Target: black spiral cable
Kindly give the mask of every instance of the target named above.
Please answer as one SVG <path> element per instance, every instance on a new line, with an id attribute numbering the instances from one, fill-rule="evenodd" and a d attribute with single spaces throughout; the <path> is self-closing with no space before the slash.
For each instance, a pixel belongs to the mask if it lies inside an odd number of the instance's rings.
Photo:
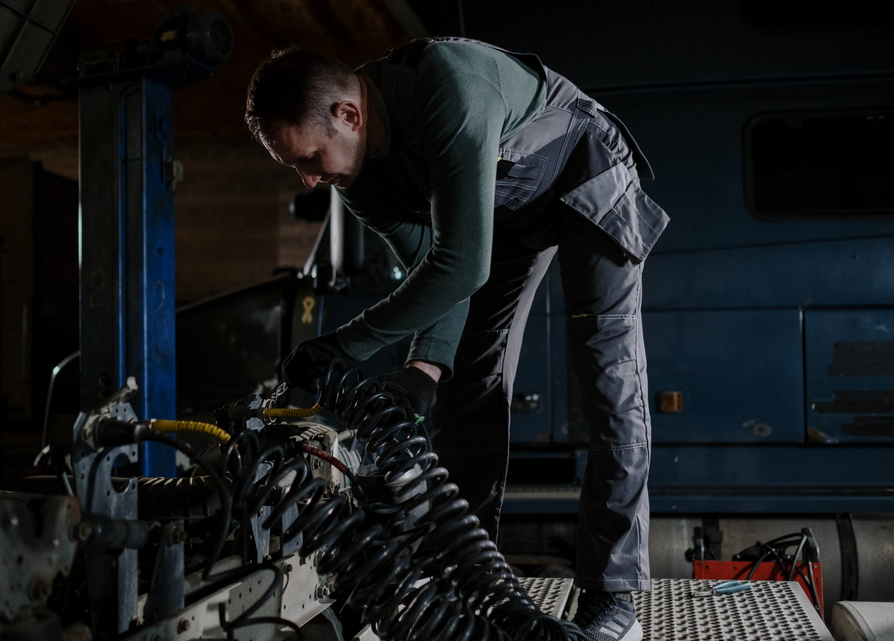
<path id="1" fill-rule="evenodd" d="M 359 509 L 344 492 L 322 502 L 326 482 L 312 478 L 309 464 L 289 439 L 262 448 L 256 436 L 236 435 L 225 451 L 220 468 L 233 476 L 232 505 L 256 510 L 268 501 L 281 480 L 293 472 L 297 475 L 261 526 L 270 529 L 294 505 L 299 515 L 281 536 L 283 545 L 302 534 L 299 553 L 305 557 L 324 549 L 317 572 L 335 575 L 335 590 L 346 593 L 348 605 L 363 610 L 363 617 L 381 639 L 448 641 L 568 641 L 585 639 L 578 626 L 540 612 L 473 514 L 439 462 L 426 435 L 403 406 L 374 379 L 364 379 L 359 370 L 335 361 L 322 382 L 318 401 L 344 423 L 375 457 L 375 480 L 388 491 L 358 493 Z M 261 438 L 288 439 L 294 431 L 274 427 L 263 430 Z M 268 470 L 255 481 L 262 463 L 270 463 Z M 236 450 L 245 441 L 245 457 Z M 417 588 L 416 583 L 425 577 L 430 580 Z M 239 625 L 249 625 L 245 616 Z"/>
<path id="2" fill-rule="evenodd" d="M 806 561 L 807 575 L 796 565 L 811 535 L 809 528 L 805 528 L 799 533 L 797 532 L 778 537 L 766 543 L 759 543 L 755 546 L 761 554 L 756 557 L 745 580 L 750 581 L 761 564 L 772 556 L 775 560 L 781 575 L 791 582 L 796 574 L 800 577 L 818 614 L 822 615 L 821 603 L 816 589 L 813 565 L 809 557 Z M 794 555 L 790 557 L 785 553 L 785 549 L 797 545 Z M 733 557 L 735 561 L 744 551 Z"/>
<path id="3" fill-rule="evenodd" d="M 156 432 L 148 432 L 144 439 L 162 443 L 183 453 L 206 473 L 217 491 L 220 498 L 220 533 L 212 549 L 202 575 L 203 580 L 213 580 L 218 577 L 210 577 L 212 566 L 220 556 L 230 531 L 230 520 L 232 512 L 232 503 L 227 483 L 221 475 L 201 457 L 197 456 L 190 446 L 178 440 L 167 434 Z"/>

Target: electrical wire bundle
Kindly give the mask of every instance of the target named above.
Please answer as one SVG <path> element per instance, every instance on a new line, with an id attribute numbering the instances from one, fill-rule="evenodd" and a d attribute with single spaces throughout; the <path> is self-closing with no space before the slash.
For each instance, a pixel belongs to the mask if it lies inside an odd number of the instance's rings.
<path id="1" fill-rule="evenodd" d="M 787 577 L 787 581 L 792 581 L 797 573 L 808 590 L 815 609 L 822 616 L 821 603 L 815 585 L 813 562 L 819 562 L 819 552 L 811 528 L 804 527 L 801 531 L 788 534 L 774 539 L 765 543 L 758 542 L 754 545 L 733 556 L 733 560 L 751 560 L 753 564 L 746 578 L 750 582 L 760 564 L 772 558 L 777 565 L 782 575 Z M 803 556 L 806 566 L 807 576 L 798 565 L 798 559 Z M 797 546 L 794 554 L 787 554 L 786 549 Z"/>
<path id="2" fill-rule="evenodd" d="M 449 641 L 568 641 L 585 639 L 577 626 L 542 613 L 534 604 L 463 499 L 458 498 L 458 489 L 448 478 L 422 429 L 405 409 L 374 379 L 364 379 L 358 369 L 346 369 L 336 360 L 322 382 L 317 407 L 325 407 L 362 441 L 375 460 L 372 473 L 349 477 L 359 508 L 345 492 L 323 501 L 326 481 L 313 477 L 304 453 L 316 456 L 324 454 L 291 438 L 302 431 L 302 427 L 270 425 L 259 433 L 246 429 L 234 435 L 225 447 L 217 478 L 227 474 L 232 478 L 224 522 L 228 522 L 230 509 L 252 515 L 273 499 L 274 507 L 261 526 L 271 530 L 290 509 L 297 508 L 299 517 L 280 535 L 282 546 L 301 535 L 299 554 L 305 557 L 324 549 L 317 566 L 320 575 L 334 574 L 335 590 L 347 595 L 347 604 L 363 610 L 364 622 L 370 622 L 381 639 L 425 639 Z M 222 549 L 229 529 L 223 527 L 205 571 L 206 578 Z M 275 620 L 246 618 L 247 612 L 223 628 L 231 635 L 234 623 L 243 626 Z M 310 416 L 315 410 L 287 410 L 285 416 Z M 280 483 L 294 472 L 295 476 L 286 492 L 279 490 Z"/>

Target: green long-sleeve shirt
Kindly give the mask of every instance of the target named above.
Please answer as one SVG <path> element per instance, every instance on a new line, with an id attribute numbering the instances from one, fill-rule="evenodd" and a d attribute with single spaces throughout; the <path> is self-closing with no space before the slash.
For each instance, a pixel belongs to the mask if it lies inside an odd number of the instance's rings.
<path id="1" fill-rule="evenodd" d="M 414 91 L 399 100 L 374 92 L 372 98 L 385 123 L 385 144 L 376 157 L 368 159 L 353 186 L 339 193 L 348 209 L 384 238 L 409 273 L 405 281 L 389 296 L 337 330 L 338 340 L 349 355 L 361 361 L 406 335 L 415 334 L 408 358 L 438 363 L 446 368 L 445 379 L 452 375 L 453 361 L 468 311 L 468 299 L 489 277 L 493 227 L 494 192 L 500 144 L 535 117 L 545 104 L 545 84 L 538 74 L 513 56 L 470 42 L 441 42 L 426 48 L 418 64 Z M 404 141 L 410 139 L 428 176 L 412 175 L 405 164 L 408 153 Z M 362 66 L 358 71 L 381 83 L 382 59 Z M 409 125 L 396 127 L 396 121 Z"/>

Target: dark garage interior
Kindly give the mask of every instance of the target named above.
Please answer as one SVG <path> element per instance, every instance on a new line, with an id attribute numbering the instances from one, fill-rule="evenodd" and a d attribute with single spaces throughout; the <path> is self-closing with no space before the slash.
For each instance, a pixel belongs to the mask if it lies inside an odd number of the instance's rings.
<path id="1" fill-rule="evenodd" d="M 800 1 L 653 2 L 492 0 L 0 0 L 0 639 L 165 639 L 486 640 L 871 640 L 894 638 L 894 181 L 894 11 L 863 0 L 833 7 Z"/>

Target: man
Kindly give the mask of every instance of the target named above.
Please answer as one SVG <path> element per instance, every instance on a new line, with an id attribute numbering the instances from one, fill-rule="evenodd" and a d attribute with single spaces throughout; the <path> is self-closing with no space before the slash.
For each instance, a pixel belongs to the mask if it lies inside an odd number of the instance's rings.
<path id="1" fill-rule="evenodd" d="M 256 72 L 248 91 L 246 123 L 276 161 L 294 168 L 309 189 L 321 182 L 335 186 L 348 209 L 385 239 L 410 274 L 394 293 L 333 333 L 300 344 L 283 366 L 289 384 L 309 388 L 335 358 L 360 361 L 406 335 L 414 336 L 405 370 L 381 377 L 387 388 L 422 415 L 432 411 L 434 449 L 489 534 L 496 537 L 508 458 L 509 405 L 524 325 L 538 284 L 557 252 L 568 318 L 569 358 L 584 390 L 583 409 L 592 433 L 589 457 L 581 498 L 576 585 L 584 589 L 576 619 L 589 639 L 635 640 L 642 636 L 629 591 L 649 589 L 647 476 L 651 452 L 645 361 L 640 319 L 642 263 L 667 223 L 667 216 L 640 188 L 640 176 L 651 178 L 651 169 L 621 122 L 532 55 L 512 54 L 483 43 L 453 38 L 415 41 L 353 71 L 331 57 L 293 48 L 273 54 Z"/>

